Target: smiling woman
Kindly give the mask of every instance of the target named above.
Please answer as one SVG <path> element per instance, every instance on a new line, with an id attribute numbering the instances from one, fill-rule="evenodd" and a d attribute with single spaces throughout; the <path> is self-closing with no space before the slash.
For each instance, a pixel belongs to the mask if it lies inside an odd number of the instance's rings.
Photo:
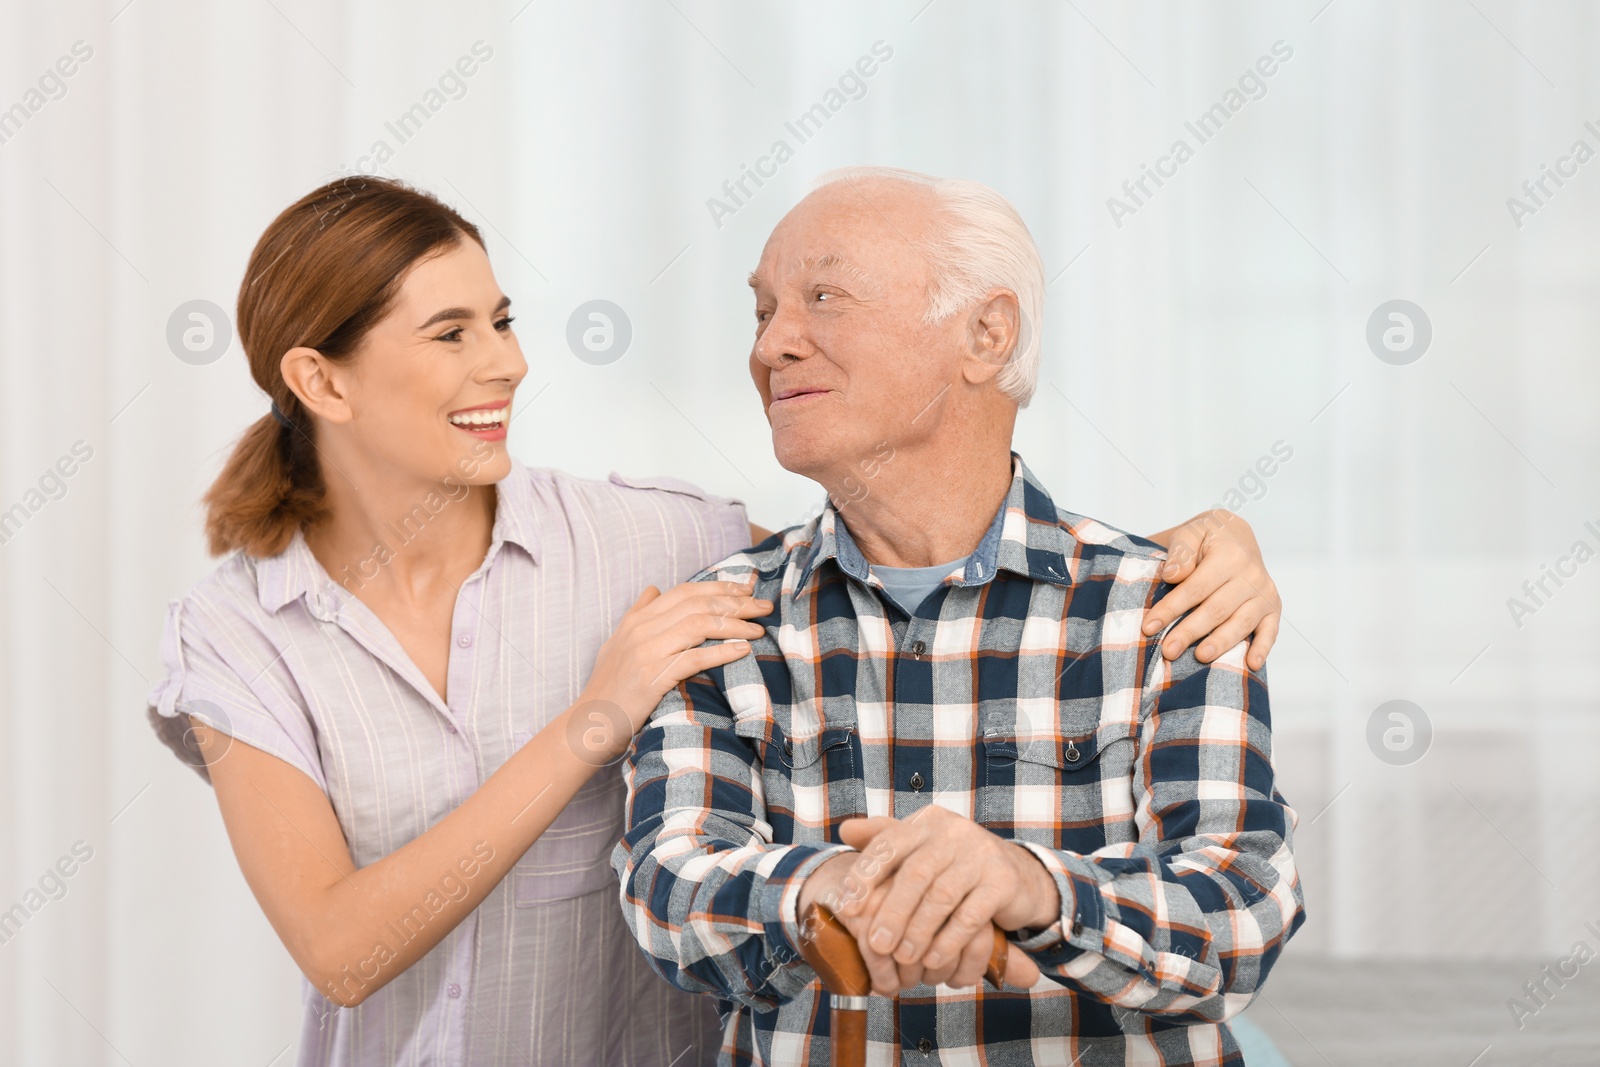
<path id="1" fill-rule="evenodd" d="M 237 322 L 252 374 L 273 405 L 243 436 L 206 498 L 212 551 L 233 554 L 170 610 L 162 649 L 167 675 L 148 696 L 156 733 L 211 782 L 245 880 L 307 981 L 299 1064 L 707 1063 L 716 1055 L 715 1010 L 656 981 L 626 936 L 607 859 L 622 830 L 621 780 L 608 769 L 669 686 L 746 653 L 768 604 L 734 583 L 675 585 L 752 538 L 742 505 L 670 480 L 597 482 L 520 466 L 505 449 L 512 396 L 528 369 L 476 228 L 443 203 L 399 183 L 364 176 L 325 185 L 284 211 L 258 242 L 241 286 Z"/>
<path id="2" fill-rule="evenodd" d="M 384 319 L 410 266 L 468 238 L 482 248 L 479 230 L 444 204 L 399 184 L 355 176 L 317 189 L 283 212 L 258 243 L 250 259 L 237 305 L 239 339 L 250 358 L 252 376 L 271 399 L 276 415 L 263 416 L 245 434 L 206 497 L 208 538 L 214 555 L 238 548 L 253 556 L 272 556 L 283 550 L 297 528 L 317 525 L 327 512 L 322 466 L 317 460 L 314 425 L 290 381 L 293 376 L 326 378 L 332 367 L 348 365 L 370 325 Z M 327 228 L 337 221 L 342 239 L 330 240 Z M 448 309 L 464 318 L 465 308 Z"/>

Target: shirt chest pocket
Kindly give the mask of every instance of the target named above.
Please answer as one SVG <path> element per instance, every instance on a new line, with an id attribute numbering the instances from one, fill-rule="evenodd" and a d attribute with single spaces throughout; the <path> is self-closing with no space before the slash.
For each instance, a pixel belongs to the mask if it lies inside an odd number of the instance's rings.
<path id="1" fill-rule="evenodd" d="M 756 729 L 756 724 L 740 724 L 741 731 L 750 730 L 748 737 L 759 759 L 768 823 L 772 826 L 774 841 L 781 843 L 838 842 L 837 827 L 844 819 L 865 814 L 865 796 L 859 738 L 853 725 L 831 726 L 804 737 L 789 737 L 771 720 Z"/>
<path id="2" fill-rule="evenodd" d="M 1061 736 L 1020 736 L 1005 732 L 985 739 L 984 783 L 979 794 L 979 821 L 1002 836 L 1033 842 L 1049 848 L 1088 852 L 1112 843 L 1135 839 L 1133 773 L 1138 748 L 1135 724 L 1106 723 L 1091 731 Z"/>

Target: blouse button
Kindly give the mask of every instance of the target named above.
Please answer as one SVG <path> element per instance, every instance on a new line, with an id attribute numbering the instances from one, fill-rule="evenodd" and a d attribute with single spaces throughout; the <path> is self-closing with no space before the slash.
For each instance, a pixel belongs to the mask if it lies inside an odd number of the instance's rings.
<path id="1" fill-rule="evenodd" d="M 463 634 L 458 639 L 457 644 L 463 649 L 471 647 L 472 642 L 472 636 L 469 634 Z"/>
<path id="2" fill-rule="evenodd" d="M 921 791 L 924 787 L 925 782 L 920 772 L 914 772 L 909 781 L 910 788 L 914 791 Z"/>
<path id="3" fill-rule="evenodd" d="M 447 993 L 450 998 L 459 998 L 461 995 L 461 987 L 456 983 L 450 983 L 447 988 Z"/>

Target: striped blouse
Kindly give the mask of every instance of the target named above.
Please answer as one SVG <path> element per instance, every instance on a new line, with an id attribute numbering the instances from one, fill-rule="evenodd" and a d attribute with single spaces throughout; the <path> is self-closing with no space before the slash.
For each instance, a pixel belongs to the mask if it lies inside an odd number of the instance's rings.
<path id="1" fill-rule="evenodd" d="M 204 777 L 204 764 L 185 738 L 185 714 L 294 765 L 326 792 L 357 866 L 369 865 L 405 845 L 457 807 L 520 746 L 577 698 L 603 641 L 646 584 L 668 588 L 749 542 L 744 505 L 669 479 L 596 481 L 513 463 L 512 472 L 497 485 L 498 507 L 486 559 L 460 588 L 452 621 L 446 702 L 442 700 L 384 625 L 351 591 L 363 579 L 355 573 L 336 584 L 297 534 L 283 554 L 259 560 L 236 554 L 170 608 L 161 651 L 167 674 L 149 693 L 149 718 L 159 737 Z M 300 1067 L 363 1065 L 691 1064 L 715 1061 L 719 1025 L 711 1001 L 675 990 L 649 970 L 622 921 L 608 855 L 622 834 L 624 787 L 618 766 L 601 768 L 479 907 L 418 962 L 356 1007 L 341 1009 L 304 979 Z M 420 909 L 389 924 L 385 941 L 407 940 L 429 916 Z M 394 551 L 448 501 L 431 510 L 419 507 L 395 533 Z M 462 893 L 457 873 L 441 872 L 439 894 Z"/>

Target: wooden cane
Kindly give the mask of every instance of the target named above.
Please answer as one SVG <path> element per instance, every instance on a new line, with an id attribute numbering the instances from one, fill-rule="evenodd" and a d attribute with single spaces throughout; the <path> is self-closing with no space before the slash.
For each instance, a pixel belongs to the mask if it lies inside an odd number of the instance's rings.
<path id="1" fill-rule="evenodd" d="M 830 998 L 830 1064 L 834 1067 L 866 1067 L 868 997 L 871 992 L 871 979 L 855 938 L 827 907 L 814 902 L 802 922 L 801 956 L 815 970 Z M 994 943 L 984 977 L 998 989 L 1004 982 L 1009 945 L 1005 932 L 993 925 Z"/>

